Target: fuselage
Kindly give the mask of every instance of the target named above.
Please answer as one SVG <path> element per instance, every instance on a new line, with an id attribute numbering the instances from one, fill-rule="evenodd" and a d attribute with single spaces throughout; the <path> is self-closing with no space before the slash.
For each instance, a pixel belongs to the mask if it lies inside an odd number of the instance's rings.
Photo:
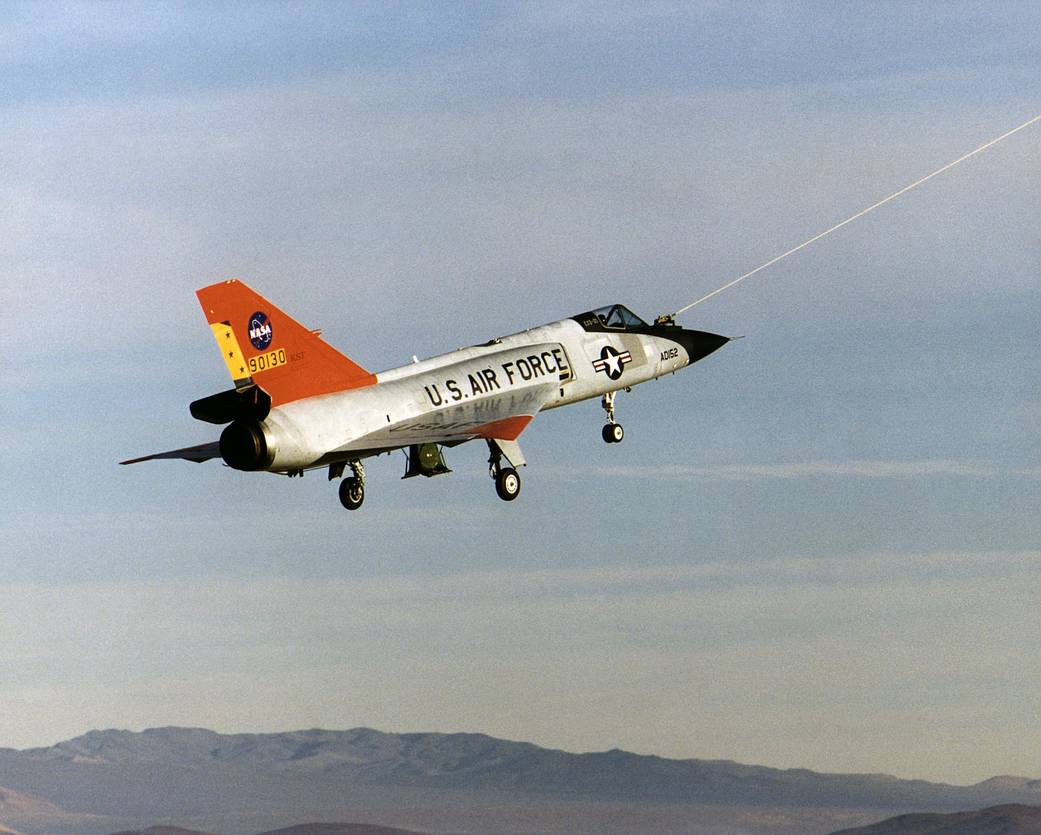
<path id="1" fill-rule="evenodd" d="M 275 407 L 257 427 L 263 434 L 264 456 L 251 469 L 292 472 L 349 461 L 416 444 L 437 443 L 448 446 L 476 438 L 515 440 L 535 413 L 599 396 L 675 372 L 707 355 L 728 341 L 726 337 L 665 324 L 649 325 L 618 304 L 377 373 L 375 384 L 298 400 Z"/>

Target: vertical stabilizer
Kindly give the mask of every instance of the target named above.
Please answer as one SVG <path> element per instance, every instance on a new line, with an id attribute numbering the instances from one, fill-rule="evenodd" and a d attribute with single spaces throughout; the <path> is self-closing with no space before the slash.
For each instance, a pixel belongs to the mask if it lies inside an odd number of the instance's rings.
<path id="1" fill-rule="evenodd" d="M 197 295 L 236 388 L 242 388 L 255 383 L 270 395 L 273 407 L 312 396 L 375 384 L 376 377 L 324 342 L 317 333 L 306 328 L 240 281 L 234 279 L 199 289 Z"/>

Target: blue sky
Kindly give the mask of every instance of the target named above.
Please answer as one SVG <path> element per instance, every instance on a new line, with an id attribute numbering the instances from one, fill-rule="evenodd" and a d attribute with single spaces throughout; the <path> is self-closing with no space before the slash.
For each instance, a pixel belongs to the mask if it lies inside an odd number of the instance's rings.
<path id="1" fill-rule="evenodd" d="M 524 495 L 512 506 L 494 498 L 479 447 L 451 451 L 451 477 L 401 482 L 399 459 L 372 462 L 366 508 L 348 516 L 320 473 L 295 481 L 173 461 L 121 469 L 121 458 L 212 439 L 186 403 L 228 385 L 192 291 L 225 277 L 240 276 L 366 367 L 377 370 L 619 300 L 648 318 L 677 308 L 1039 112 L 1039 10 L 1031 3 L 800 4 L 530 4 L 7 5 L 0 19 L 0 232 L 3 286 L 0 452 L 5 460 L 0 636 L 0 746 L 45 745 L 92 728 L 189 724 L 229 731 L 369 725 L 386 730 L 473 730 L 581 751 L 618 746 L 647 753 L 969 781 L 1005 772 L 1037 776 L 1041 544 L 1039 135 L 1034 127 L 688 313 L 687 326 L 743 337 L 688 371 L 620 397 L 625 444 L 605 447 L 595 402 L 545 414 L 525 432 Z"/>

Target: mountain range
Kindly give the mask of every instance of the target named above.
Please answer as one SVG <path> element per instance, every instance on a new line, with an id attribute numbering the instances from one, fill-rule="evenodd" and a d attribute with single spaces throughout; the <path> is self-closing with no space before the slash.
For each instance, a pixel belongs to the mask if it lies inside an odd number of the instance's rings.
<path id="1" fill-rule="evenodd" d="M 1041 805 L 1041 780 L 1000 776 L 966 787 L 874 774 L 824 774 L 801 769 L 782 770 L 721 760 L 668 759 L 616 750 L 577 754 L 477 734 L 389 733 L 363 728 L 342 731 L 312 730 L 264 734 L 223 734 L 195 728 L 157 728 L 139 732 L 115 730 L 95 731 L 50 747 L 24 750 L 0 749 L 0 823 L 27 835 L 102 835 L 159 824 L 232 835 L 247 835 L 309 821 L 357 821 L 429 832 L 598 832 L 824 833 L 877 821 L 904 812 L 947 812 L 1007 804 Z"/>
<path id="2" fill-rule="evenodd" d="M 408 830 L 364 824 L 338 823 L 315 823 L 296 825 L 260 833 L 256 835 L 422 835 L 424 834 Z M 113 835 L 216 835 L 211 833 L 177 827 L 161 826 L 153 826 L 142 830 L 127 830 Z"/>
<path id="3" fill-rule="evenodd" d="M 1034 835 L 1041 832 L 1041 808 L 1014 804 L 1010 804 L 979 810 L 949 814 L 923 813 L 900 815 L 872 825 L 843 830 L 832 835 Z"/>

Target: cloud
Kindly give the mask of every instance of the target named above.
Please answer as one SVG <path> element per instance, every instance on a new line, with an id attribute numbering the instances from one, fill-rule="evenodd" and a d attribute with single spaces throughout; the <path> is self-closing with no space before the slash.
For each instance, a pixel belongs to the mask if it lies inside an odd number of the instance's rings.
<path id="1" fill-rule="evenodd" d="M 449 38 L 417 42 L 364 23 L 362 59 L 314 15 L 282 40 L 299 9 L 230 13 L 201 29 L 182 8 L 131 28 L 124 7 L 84 5 L 0 27 L 7 65 L 23 86 L 3 104 L 0 236 L 5 240 L 5 364 L 0 384 L 13 408 L 1 447 L 16 464 L 7 485 L 5 577 L 56 580 L 0 587 L 0 687 L 8 745 L 47 742 L 97 725 L 200 724 L 271 729 L 307 724 L 482 730 L 576 748 L 622 746 L 677 755 L 731 756 L 779 764 L 978 776 L 1036 767 L 1036 750 L 1019 752 L 1037 713 L 1037 553 L 936 553 L 777 561 L 766 556 L 839 547 L 1032 544 L 1036 501 L 991 460 L 1028 447 L 1035 423 L 1001 412 L 1030 376 L 1034 323 L 995 310 L 1029 311 L 1036 287 L 1036 143 L 1024 134 L 738 290 L 712 312 L 713 331 L 764 334 L 757 350 L 690 371 L 692 419 L 653 429 L 650 442 L 702 447 L 708 460 L 793 459 L 765 464 L 603 468 L 596 472 L 636 480 L 772 481 L 792 500 L 732 511 L 714 489 L 680 513 L 636 483 L 629 515 L 602 521 L 603 484 L 529 495 L 526 508 L 476 506 L 468 484 L 411 494 L 420 511 L 391 500 L 344 521 L 331 494 L 181 464 L 129 471 L 114 460 L 209 437 L 179 405 L 227 384 L 191 291 L 204 283 L 239 274 L 357 358 L 381 368 L 616 299 L 651 312 L 680 306 L 1031 115 L 1037 79 L 993 60 L 999 43 L 1018 59 L 1036 28 L 978 9 L 957 26 L 977 37 L 952 39 L 954 12 L 926 49 L 899 15 L 822 17 L 816 8 L 731 12 L 726 4 L 684 13 L 671 4 L 616 16 L 588 6 L 524 6 Z M 293 581 L 269 578 L 287 572 L 384 573 L 408 566 L 575 564 L 618 552 L 635 563 L 736 552 L 734 563 Z M 61 583 L 57 579 L 159 574 L 184 581 Z M 872 480 L 858 500 L 816 488 L 840 479 Z M 589 468 L 589 448 L 571 439 L 558 460 Z M 979 314 L 967 326 L 946 306 L 959 297 Z M 929 489 L 909 497 L 891 479 L 918 479 Z M 951 757 L 956 735 L 972 756 Z M 1006 308 L 974 301 L 1004 295 Z"/>
<path id="2" fill-rule="evenodd" d="M 174 581 L 2 586 L 5 607 L 0 617 L 0 663 L 8 671 L 1 689 L 7 713 L 8 745 L 40 744 L 93 727 L 203 722 L 224 730 L 269 730 L 300 726 L 370 724 L 393 730 L 478 730 L 581 750 L 616 745 L 675 756 L 722 756 L 786 766 L 897 771 L 904 774 L 966 780 L 1033 767 L 1009 746 L 1041 693 L 1041 673 L 1034 662 L 1039 636 L 1035 601 L 1041 593 L 1041 554 L 1023 552 L 947 552 L 571 570 L 497 571 L 342 580 Z M 952 732 L 977 741 L 976 755 L 958 765 L 942 752 Z"/>
<path id="3" fill-rule="evenodd" d="M 0 143 L 6 162 L 0 181 L 0 230 L 7 244 L 6 271 L 25 289 L 10 301 L 12 325 L 0 333 L 1 344 L 15 349 L 30 339 L 37 322 L 47 319 L 61 348 L 73 343 L 86 307 L 93 311 L 94 344 L 150 333 L 159 315 L 177 336 L 198 322 L 190 291 L 204 283 L 236 274 L 257 280 L 271 293 L 294 292 L 302 309 L 322 310 L 332 297 L 373 318 L 385 310 L 390 297 L 421 313 L 451 297 L 458 320 L 474 325 L 461 339 L 480 339 L 624 292 L 637 307 L 684 304 L 970 147 L 1007 118 L 1002 111 L 854 112 L 820 104 L 820 90 L 764 87 L 734 93 L 693 80 L 681 88 L 589 91 L 582 95 L 503 95 L 472 75 L 479 58 L 462 49 L 418 66 L 342 68 L 305 77 L 265 77 L 252 85 L 192 85 L 106 98 L 23 102 L 7 109 L 12 128 Z M 921 293 L 942 282 L 948 292 L 964 292 L 986 271 L 990 289 L 1027 284 L 1016 263 L 998 270 L 944 269 L 948 259 L 1016 258 L 1018 246 L 980 247 L 990 237 L 975 216 L 949 212 L 941 225 L 950 235 L 938 244 L 933 219 L 898 225 L 895 246 L 913 259 L 953 246 L 931 275 L 913 277 Z M 875 262 L 868 281 L 844 264 L 822 300 L 841 309 L 850 293 L 882 293 L 908 284 L 908 275 Z M 1015 188 L 1033 161 L 1024 153 L 1009 164 L 1009 179 L 978 190 L 977 196 L 998 195 L 1011 214 L 999 222 L 1003 233 L 1032 226 L 1029 198 Z M 973 171 L 932 191 L 945 206 L 971 189 Z M 820 270 L 845 246 L 830 242 L 813 263 Z M 338 335 L 330 322 L 320 322 L 333 342 Z M 810 281 L 789 272 L 786 282 Z"/>
<path id="4" fill-rule="evenodd" d="M 982 464 L 945 460 L 923 461 L 888 461 L 858 460 L 842 462 L 819 461 L 770 464 L 749 464 L 705 466 L 668 465 L 597 468 L 597 472 L 608 477 L 643 479 L 739 481 L 770 480 L 789 480 L 815 478 L 908 478 L 932 476 L 950 476 L 970 478 L 990 478 L 1001 472 L 994 467 Z"/>

